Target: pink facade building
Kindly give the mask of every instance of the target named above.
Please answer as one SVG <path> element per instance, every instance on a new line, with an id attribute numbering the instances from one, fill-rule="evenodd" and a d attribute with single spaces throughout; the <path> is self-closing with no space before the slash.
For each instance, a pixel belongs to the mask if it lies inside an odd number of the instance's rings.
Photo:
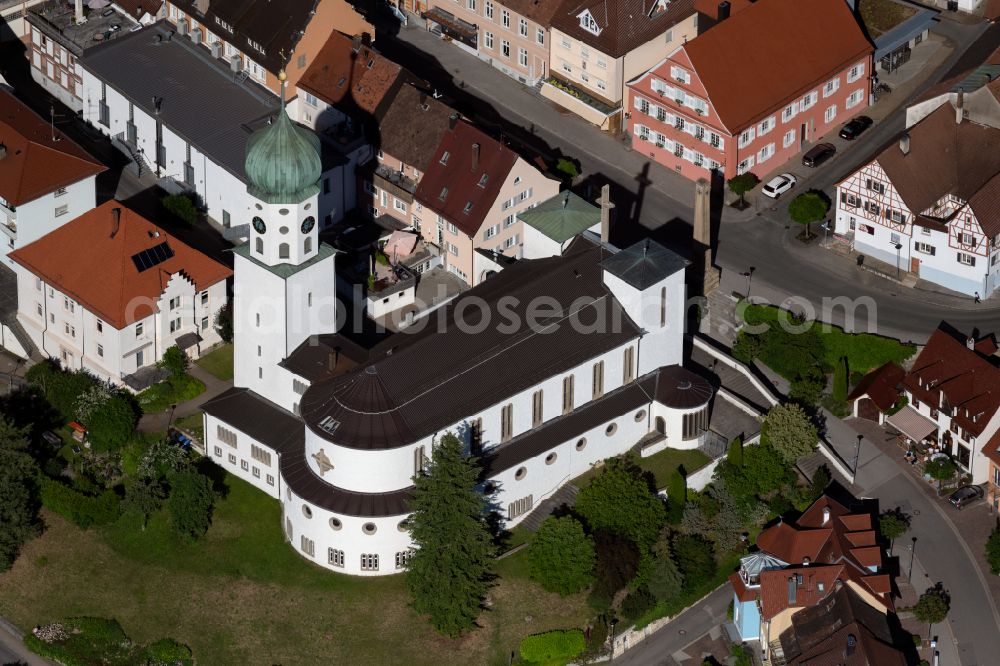
<path id="1" fill-rule="evenodd" d="M 844 0 L 759 0 L 677 49 L 649 71 L 628 83 L 628 129 L 634 149 L 663 165 L 693 179 L 708 177 L 711 170 L 717 170 L 726 178 L 752 170 L 761 175 L 769 173 L 868 106 L 873 49 Z"/>

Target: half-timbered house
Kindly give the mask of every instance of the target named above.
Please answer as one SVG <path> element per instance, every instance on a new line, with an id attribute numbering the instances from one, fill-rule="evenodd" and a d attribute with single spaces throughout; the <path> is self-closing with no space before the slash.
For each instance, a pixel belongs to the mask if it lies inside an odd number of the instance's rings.
<path id="1" fill-rule="evenodd" d="M 907 130 L 899 140 L 837 185 L 835 232 L 850 239 L 856 251 L 897 267 L 900 275 L 907 272 L 965 294 L 987 296 L 1000 285 L 1000 252 L 996 249 L 1000 234 L 1000 208 L 996 204 L 1000 195 L 1000 129 L 963 119 L 962 111 L 947 103 Z"/>

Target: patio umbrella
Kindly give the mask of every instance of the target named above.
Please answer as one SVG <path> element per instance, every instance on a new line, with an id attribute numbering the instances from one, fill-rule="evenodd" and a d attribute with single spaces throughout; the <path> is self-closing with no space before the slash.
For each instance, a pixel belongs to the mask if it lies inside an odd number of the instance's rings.
<path id="1" fill-rule="evenodd" d="M 87 0 L 87 4 L 89 8 L 94 10 L 101 9 L 107 7 L 111 4 L 111 0 Z"/>

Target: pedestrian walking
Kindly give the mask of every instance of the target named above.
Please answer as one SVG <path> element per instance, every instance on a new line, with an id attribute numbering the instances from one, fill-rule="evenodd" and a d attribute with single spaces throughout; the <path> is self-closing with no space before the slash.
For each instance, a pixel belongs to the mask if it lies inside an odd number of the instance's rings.
<path id="1" fill-rule="evenodd" d="M 976 304 L 977 304 L 981 303 L 981 299 L 979 294 L 977 290 L 974 295 L 974 300 Z"/>

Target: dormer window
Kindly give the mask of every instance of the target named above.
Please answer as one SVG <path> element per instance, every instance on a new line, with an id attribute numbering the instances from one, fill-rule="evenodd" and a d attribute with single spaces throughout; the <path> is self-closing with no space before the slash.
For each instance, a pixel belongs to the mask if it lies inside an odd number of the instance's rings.
<path id="1" fill-rule="evenodd" d="M 463 210 L 464 214 L 469 214 L 473 207 L 473 203 L 470 201 L 468 202 L 467 202 Z"/>
<path id="2" fill-rule="evenodd" d="M 449 187 L 443 187 L 439 195 L 439 199 L 442 201 L 445 201 L 447 197 L 449 191 Z"/>
<path id="3" fill-rule="evenodd" d="M 580 26 L 595 35 L 600 36 L 601 30 L 597 22 L 592 15 L 589 10 L 586 10 L 578 15 L 580 22 Z"/>
<path id="4" fill-rule="evenodd" d="M 449 151 L 444 151 L 444 152 L 441 157 L 440 162 L 441 165 L 447 165 L 450 155 Z"/>
<path id="5" fill-rule="evenodd" d="M 478 187 L 485 188 L 489 178 L 488 174 L 484 173 L 483 173 L 478 183 Z"/>
<path id="6" fill-rule="evenodd" d="M 654 18 L 665 12 L 669 3 L 669 0 L 657 0 L 653 3 L 648 15 L 650 18 Z"/>

